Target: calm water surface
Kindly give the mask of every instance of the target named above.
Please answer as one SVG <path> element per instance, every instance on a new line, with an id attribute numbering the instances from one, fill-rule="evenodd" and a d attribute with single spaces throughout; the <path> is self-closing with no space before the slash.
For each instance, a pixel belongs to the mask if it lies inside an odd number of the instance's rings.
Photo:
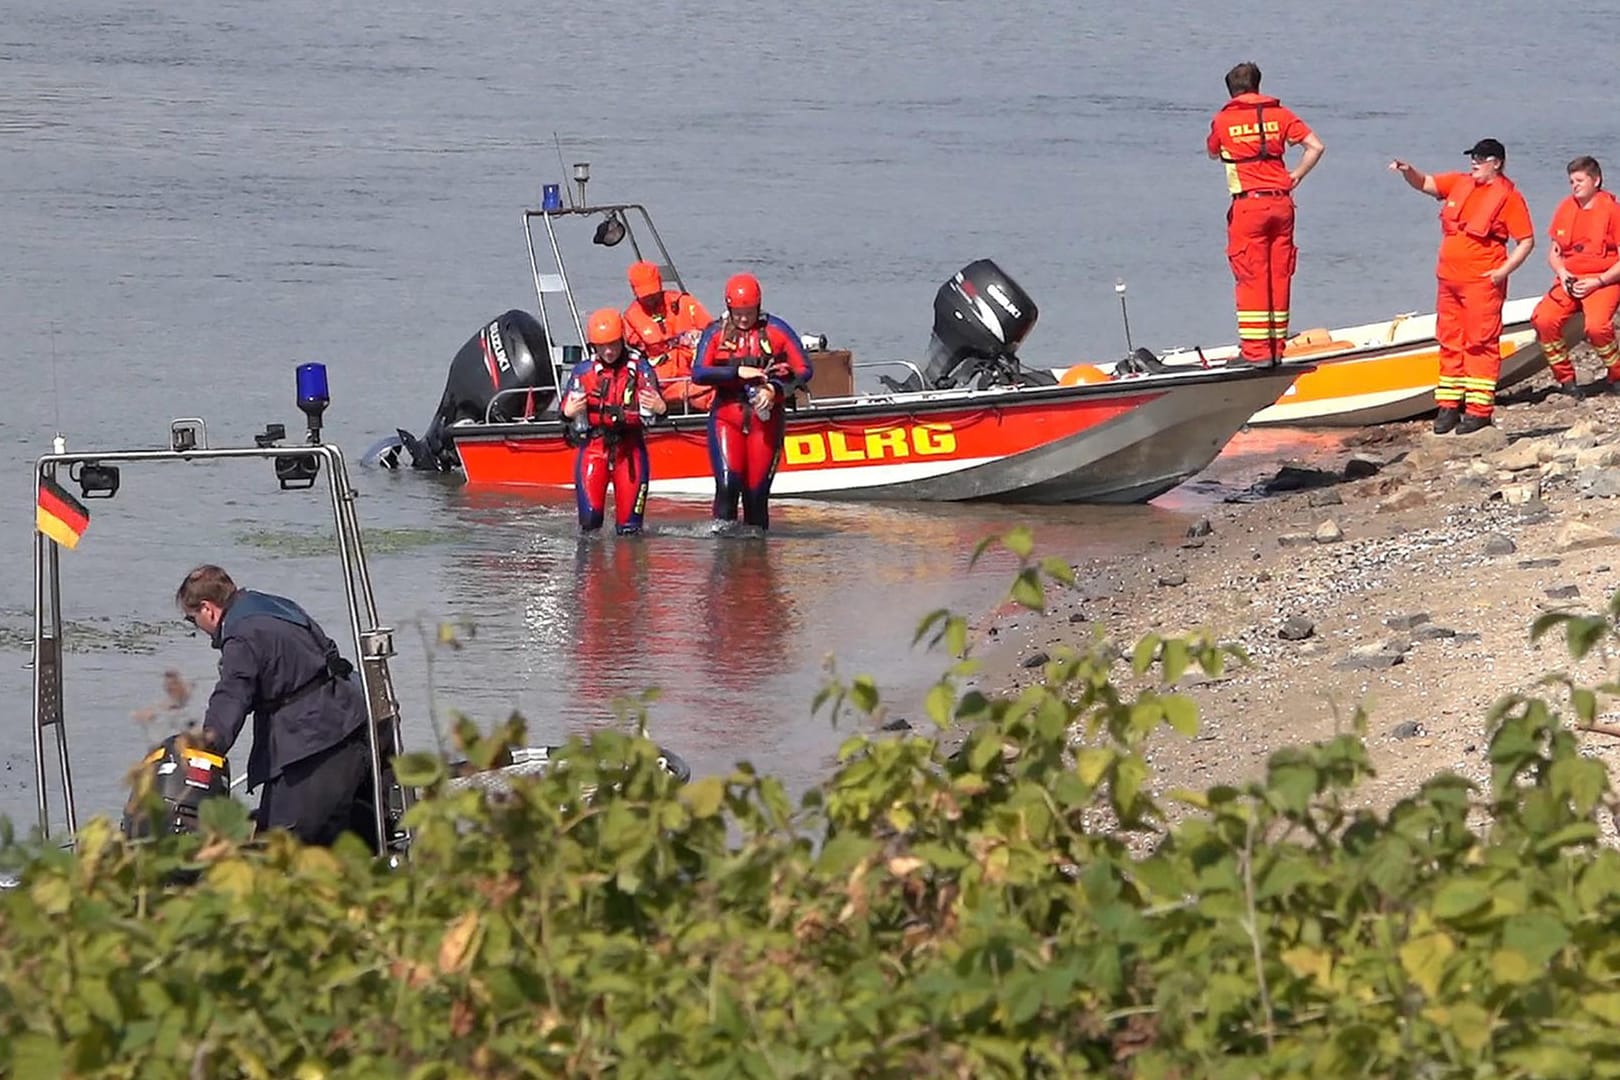
<path id="1" fill-rule="evenodd" d="M 1422 6 L 1295 4 L 1265 12 L 1266 38 L 1288 46 L 1256 55 L 1253 23 L 1175 0 L 1096 8 L 1033 0 L 996 5 L 836 0 L 774 12 L 720 0 L 593 10 L 566 5 L 381 3 L 356 13 L 304 0 L 52 4 L 0 1 L 0 326 L 7 407 L 0 415 L 0 552 L 0 687 L 14 703 L 0 762 L 0 812 L 25 811 L 31 461 L 61 429 L 74 447 L 163 444 L 170 417 L 203 415 L 215 444 L 243 444 L 269 420 L 294 426 L 292 366 L 322 359 L 333 373 L 329 434 L 354 455 L 398 424 L 420 430 L 438 397 L 447 360 L 481 322 L 511 306 L 533 307 L 518 212 L 561 174 L 551 136 L 594 167 L 593 196 L 647 202 L 693 289 L 709 300 L 740 266 L 761 275 L 772 310 L 873 360 L 920 355 L 937 284 L 974 257 L 993 256 L 1036 297 L 1043 313 L 1025 355 L 1054 364 L 1123 351 L 1114 280 L 1127 280 L 1136 344 L 1212 344 L 1231 340 L 1230 280 L 1222 254 L 1223 181 L 1201 146 L 1227 67 L 1251 56 L 1329 145 L 1301 196 L 1295 327 L 1358 322 L 1431 306 L 1435 208 L 1382 169 L 1391 155 L 1451 169 L 1480 135 L 1499 137 L 1543 227 L 1575 153 L 1610 155 L 1620 123 L 1608 97 L 1546 78 L 1571 40 L 1607 39 L 1613 10 L 1488 2 L 1448 12 L 1444 35 Z M 1005 584 L 1005 561 L 967 570 L 972 544 L 1016 520 L 1035 524 L 1042 548 L 1079 558 L 1175 536 L 1215 487 L 1196 486 L 1134 511 L 785 504 L 769 542 L 709 539 L 701 505 L 654 502 L 654 533 L 637 541 L 578 541 L 568 500 L 467 492 L 450 480 L 366 473 L 359 478 L 383 614 L 402 628 L 396 674 L 412 741 L 429 739 L 425 633 L 446 619 L 474 627 L 464 649 L 434 651 L 432 698 L 487 720 L 519 708 L 544 740 L 608 721 L 610 695 L 659 685 L 654 732 L 703 771 L 745 756 L 802 784 L 822 772 L 841 735 L 806 714 L 825 654 L 878 677 L 902 701 L 927 679 L 908 646 L 916 618 L 940 604 L 982 608 Z M 268 470 L 193 464 L 134 474 L 65 562 L 73 631 L 68 704 L 86 810 L 118 803 L 117 773 L 154 734 L 133 723 L 170 665 L 207 684 L 213 655 L 177 623 L 168 597 L 186 568 L 218 560 L 248 584 L 301 598 L 333 629 L 342 620 L 318 499 L 274 490 Z M 1261 439 L 1217 465 L 1217 484 L 1235 485 L 1297 445 Z M 617 267 L 580 265 L 590 304 L 625 301 Z M 1512 293 L 1543 287 L 1539 254 Z"/>

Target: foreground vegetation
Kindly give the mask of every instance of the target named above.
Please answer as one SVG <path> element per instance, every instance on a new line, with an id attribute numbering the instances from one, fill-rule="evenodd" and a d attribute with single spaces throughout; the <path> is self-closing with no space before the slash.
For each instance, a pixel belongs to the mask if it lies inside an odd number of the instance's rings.
<path id="1" fill-rule="evenodd" d="M 973 664 L 957 659 L 927 698 L 931 719 L 962 732 L 950 752 L 933 737 L 850 738 L 835 773 L 794 807 L 778 782 L 747 768 L 675 787 L 649 741 L 607 733 L 572 748 L 572 767 L 517 786 L 507 798 L 446 787 L 443 760 L 413 755 L 399 771 L 432 792 L 411 814 L 416 843 L 409 866 L 388 870 L 354 847 L 307 850 L 278 838 L 254 848 L 236 803 L 210 806 L 202 836 L 128 845 L 104 820 L 83 829 L 76 854 L 12 846 L 27 861 L 22 888 L 0 895 L 0 1073 L 22 1077 L 718 1076 L 1569 1077 L 1620 1075 L 1620 853 L 1599 844 L 1598 816 L 1615 810 L 1605 767 L 1581 755 L 1571 725 L 1591 722 L 1608 688 L 1564 687 L 1569 721 L 1542 699 L 1510 698 L 1493 713 L 1488 791 L 1443 774 L 1382 816 L 1353 805 L 1370 763 L 1358 732 L 1276 754 L 1255 784 L 1154 796 L 1142 744 L 1162 725 L 1191 735 L 1196 710 L 1169 689 L 1190 666 L 1216 673 L 1234 657 L 1206 640 L 1145 639 L 1128 658 L 1100 649 L 1052 658 L 1044 685 L 1004 699 L 959 690 Z M 1004 540 L 1024 561 L 1012 594 L 1030 607 L 1068 567 L 1031 561 L 1027 535 Z M 1614 613 L 1549 621 L 1581 656 L 1616 639 Z M 859 679 L 829 688 L 819 708 L 870 713 L 880 707 L 877 690 Z M 937 612 L 918 636 L 960 658 L 968 640 L 963 620 Z M 466 751 L 484 763 L 522 732 L 515 723 L 484 738 L 463 724 Z M 202 872 L 195 886 L 166 884 L 186 869 Z"/>

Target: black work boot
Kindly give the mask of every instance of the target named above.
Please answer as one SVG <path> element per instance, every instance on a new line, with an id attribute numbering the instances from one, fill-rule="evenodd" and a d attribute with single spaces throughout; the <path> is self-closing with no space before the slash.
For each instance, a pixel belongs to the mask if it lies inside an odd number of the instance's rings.
<path id="1" fill-rule="evenodd" d="M 1565 381 L 1556 381 L 1553 393 L 1579 399 L 1584 395 L 1573 378 Z"/>
<path id="2" fill-rule="evenodd" d="M 1456 435 L 1468 435 L 1479 431 L 1491 426 L 1492 422 L 1490 417 L 1468 414 L 1461 417 L 1460 421 L 1456 426 Z"/>
<path id="3" fill-rule="evenodd" d="M 1439 409 L 1433 423 L 1433 433 L 1438 434 L 1446 434 L 1451 432 L 1459 426 L 1462 411 L 1460 407 L 1454 407 L 1446 406 Z"/>

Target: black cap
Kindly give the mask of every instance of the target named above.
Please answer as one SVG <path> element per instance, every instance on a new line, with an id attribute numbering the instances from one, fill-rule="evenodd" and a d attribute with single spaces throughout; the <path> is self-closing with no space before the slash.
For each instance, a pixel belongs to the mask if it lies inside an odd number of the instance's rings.
<path id="1" fill-rule="evenodd" d="M 1491 138 L 1480 139 L 1472 148 L 1464 152 L 1466 156 L 1483 158 L 1488 157 L 1495 158 L 1499 161 L 1505 161 L 1506 154 L 1504 145 L 1499 141 Z"/>

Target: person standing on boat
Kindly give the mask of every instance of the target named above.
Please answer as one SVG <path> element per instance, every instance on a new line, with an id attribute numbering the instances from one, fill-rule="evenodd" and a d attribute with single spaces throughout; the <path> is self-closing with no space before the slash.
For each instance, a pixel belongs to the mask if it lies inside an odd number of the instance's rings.
<path id="1" fill-rule="evenodd" d="M 1560 392 L 1576 394 L 1576 372 L 1563 339 L 1563 327 L 1578 312 L 1584 312 L 1586 339 L 1605 368 L 1604 378 L 1591 386 L 1599 392 L 1611 391 L 1620 381 L 1620 352 L 1613 320 L 1620 303 L 1620 203 L 1602 187 L 1601 165 L 1591 156 L 1579 156 L 1567 165 L 1571 194 L 1556 209 L 1549 232 L 1552 244 L 1547 258 L 1556 280 L 1532 313 L 1532 322 Z"/>
<path id="2" fill-rule="evenodd" d="M 353 831 L 377 848 L 366 701 L 359 680 L 350 678 L 354 668 L 309 614 L 290 599 L 239 588 L 219 565 L 202 565 L 185 575 L 175 599 L 187 622 L 210 637 L 212 647 L 220 652 L 218 681 L 210 696 L 199 736 L 203 747 L 222 755 L 231 751 L 250 713 L 255 719 L 246 773 L 248 791 L 264 786 L 256 817 L 256 830 L 287 829 L 306 844 L 329 846 L 345 831 Z"/>
<path id="3" fill-rule="evenodd" d="M 1294 243 L 1295 207 L 1291 192 L 1319 161 L 1326 148 L 1309 126 L 1276 98 L 1260 94 L 1261 73 L 1258 65 L 1247 61 L 1232 68 L 1224 78 L 1230 99 L 1214 116 L 1206 143 L 1209 158 L 1223 162 L 1231 201 L 1228 216 L 1227 256 L 1235 278 L 1235 295 L 1240 354 L 1233 365 L 1271 367 L 1279 363 L 1288 333 L 1291 283 L 1298 254 Z M 1287 146 L 1302 145 L 1306 148 L 1297 166 L 1291 170 L 1284 163 Z"/>
<path id="4" fill-rule="evenodd" d="M 758 280 L 750 274 L 740 273 L 729 279 L 725 287 L 726 315 L 707 326 L 697 346 L 692 377 L 696 384 L 715 387 L 708 428 L 708 447 L 716 488 L 712 514 L 717 522 L 736 521 L 740 499 L 745 524 L 767 529 L 769 524 L 768 497 L 781 450 L 785 428 L 784 404 L 795 389 L 808 383 L 813 371 L 798 334 L 784 320 L 761 311 L 762 292 Z"/>
<path id="5" fill-rule="evenodd" d="M 626 345 L 622 318 L 615 308 L 601 308 L 589 315 L 586 338 L 592 354 L 573 368 L 563 392 L 561 410 L 577 440 L 575 490 L 580 528 L 591 533 L 603 527 L 609 482 L 613 486 L 616 532 L 622 536 L 641 532 L 650 477 L 649 457 L 645 440 L 645 424 L 667 410 L 656 375 L 644 355 Z"/>
<path id="6" fill-rule="evenodd" d="M 1510 274 L 1525 262 L 1534 246 L 1533 226 L 1525 199 L 1503 172 L 1506 150 L 1500 141 L 1486 137 L 1464 153 L 1472 159 L 1470 172 L 1428 174 L 1397 158 L 1388 165 L 1412 187 L 1441 201 L 1440 221 L 1442 233 L 1437 266 L 1436 336 L 1440 347 L 1440 372 L 1435 397 L 1439 409 L 1432 429 L 1438 434 L 1468 434 L 1490 426 L 1501 363 L 1500 340 L 1502 310 Z"/>
<path id="7" fill-rule="evenodd" d="M 696 298 L 680 290 L 665 290 L 658 266 L 648 261 L 639 261 L 629 266 L 628 279 L 635 299 L 623 312 L 626 344 L 646 355 L 660 377 L 661 391 L 665 401 L 686 411 L 705 411 L 713 396 L 712 388 L 692 386 L 690 378 L 695 347 L 702 332 L 714 319 Z"/>

